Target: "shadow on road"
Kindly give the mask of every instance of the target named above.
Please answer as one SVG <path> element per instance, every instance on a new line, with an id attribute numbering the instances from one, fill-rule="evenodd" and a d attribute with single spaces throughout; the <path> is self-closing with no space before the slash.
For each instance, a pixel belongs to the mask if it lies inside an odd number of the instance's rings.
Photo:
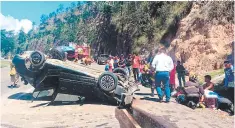
<path id="1" fill-rule="evenodd" d="M 159 98 L 155 98 L 146 97 L 142 98 L 139 99 L 143 100 L 147 100 L 150 101 L 159 102 Z"/>
<path id="2" fill-rule="evenodd" d="M 27 93 L 19 92 L 21 93 L 17 93 L 12 95 L 8 97 L 8 99 L 23 100 L 31 101 L 33 98 L 32 93 Z M 50 97 L 40 97 L 34 100 L 35 101 L 46 101 L 50 100 Z"/>
<path id="3" fill-rule="evenodd" d="M 106 102 L 95 99 L 84 99 L 82 100 L 78 98 L 78 100 L 73 100 L 73 101 L 66 99 L 62 101 L 59 100 L 61 99 L 56 99 L 53 103 L 52 105 L 51 101 L 52 97 L 50 96 L 47 96 L 43 97 L 39 97 L 36 99 L 33 100 L 36 101 L 50 101 L 46 103 L 41 103 L 31 107 L 32 108 L 34 108 L 42 106 L 54 106 L 71 105 L 78 105 L 82 106 L 84 104 L 92 104 L 109 105 L 110 107 L 110 104 L 106 103 Z M 32 93 L 27 93 L 19 92 L 21 93 L 17 93 L 12 95 L 8 97 L 8 99 L 23 100 L 28 101 L 32 101 L 34 97 L 33 97 Z"/>
<path id="4" fill-rule="evenodd" d="M 14 88 L 19 88 L 21 86 L 14 86 L 10 85 L 6 87 L 13 89 Z"/>
<path id="5" fill-rule="evenodd" d="M 152 94 L 150 93 L 134 93 L 137 95 L 143 96 L 144 95 L 148 95 L 148 96 Z M 156 95 L 158 94 L 153 94 Z"/>

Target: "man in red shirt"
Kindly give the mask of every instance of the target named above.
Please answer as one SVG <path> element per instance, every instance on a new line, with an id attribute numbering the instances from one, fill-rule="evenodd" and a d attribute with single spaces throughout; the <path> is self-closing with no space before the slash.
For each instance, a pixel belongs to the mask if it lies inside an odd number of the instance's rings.
<path id="1" fill-rule="evenodd" d="M 134 77 L 135 81 L 138 82 L 139 73 L 140 63 L 140 58 L 136 52 L 133 56 L 132 65 Z"/>

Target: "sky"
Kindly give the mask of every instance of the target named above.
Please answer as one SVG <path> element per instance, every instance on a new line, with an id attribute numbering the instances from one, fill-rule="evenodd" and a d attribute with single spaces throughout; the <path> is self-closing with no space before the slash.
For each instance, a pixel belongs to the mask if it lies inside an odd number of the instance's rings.
<path id="1" fill-rule="evenodd" d="M 1 29 L 7 29 L 5 30 L 9 31 L 13 30 L 16 33 L 20 31 L 21 29 L 26 33 L 32 29 L 33 27 L 32 23 L 35 22 L 37 26 L 38 25 L 40 24 L 40 18 L 42 14 L 50 15 L 48 14 L 56 10 L 60 4 L 64 5 L 64 9 L 65 8 L 71 5 L 72 1 L 21 1 L 23 2 L 15 1 L 17 2 L 11 1 L 3 1 L 2 3 L 1 1 L 0 24 Z"/>

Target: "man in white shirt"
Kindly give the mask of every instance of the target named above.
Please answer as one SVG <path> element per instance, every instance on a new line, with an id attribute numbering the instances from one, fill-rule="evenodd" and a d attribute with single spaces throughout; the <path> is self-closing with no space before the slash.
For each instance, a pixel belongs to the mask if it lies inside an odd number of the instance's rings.
<path id="1" fill-rule="evenodd" d="M 159 55 L 158 53 L 154 58 L 151 66 L 156 72 L 155 78 L 156 88 L 159 98 L 160 102 L 162 102 L 163 98 L 163 96 L 161 88 L 161 82 L 164 85 L 166 97 L 166 102 L 168 103 L 170 100 L 170 93 L 169 80 L 170 72 L 174 67 L 173 61 L 171 57 L 166 54 L 166 50 L 165 48 L 161 48 L 159 51 Z"/>

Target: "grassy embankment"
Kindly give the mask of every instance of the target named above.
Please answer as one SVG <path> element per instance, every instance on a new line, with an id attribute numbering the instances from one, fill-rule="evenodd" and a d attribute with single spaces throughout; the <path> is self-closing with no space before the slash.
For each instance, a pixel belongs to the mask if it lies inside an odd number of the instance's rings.
<path id="1" fill-rule="evenodd" d="M 204 82 L 204 76 L 206 75 L 210 75 L 212 78 L 213 79 L 219 76 L 224 74 L 224 69 L 220 69 L 218 70 L 214 70 L 205 74 L 201 76 L 199 76 L 199 80 L 200 84 L 203 84 Z"/>

